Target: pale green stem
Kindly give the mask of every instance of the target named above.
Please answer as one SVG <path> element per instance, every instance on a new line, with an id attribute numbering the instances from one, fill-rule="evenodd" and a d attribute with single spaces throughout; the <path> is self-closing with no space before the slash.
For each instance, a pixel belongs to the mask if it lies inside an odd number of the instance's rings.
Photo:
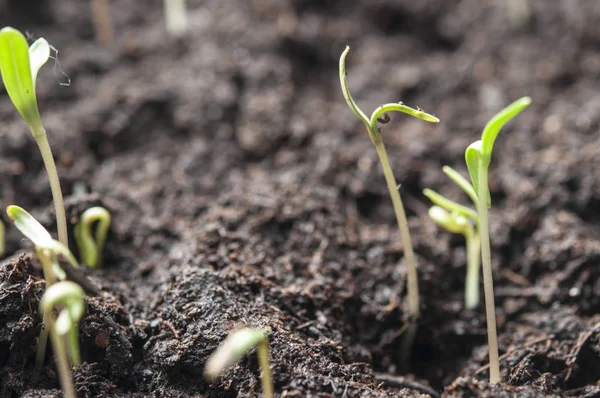
<path id="1" fill-rule="evenodd" d="M 398 186 L 392 170 L 390 164 L 384 144 L 379 135 L 373 142 L 375 144 L 383 170 L 388 188 L 392 201 L 403 246 L 407 267 L 407 285 L 408 305 L 409 313 L 415 322 L 419 316 L 419 290 L 416 265 L 414 259 L 414 255 L 407 219 L 400 195 Z M 380 134 L 377 132 L 372 132 L 372 136 Z"/>
<path id="2" fill-rule="evenodd" d="M 479 229 L 481 240 L 481 252 L 483 273 L 484 289 L 486 312 L 488 341 L 490 373 L 490 383 L 497 384 L 500 380 L 499 359 L 497 337 L 494 294 L 493 287 L 493 280 L 489 232 L 488 209 L 486 197 L 488 197 L 488 167 L 489 163 L 480 158 L 478 176 L 479 180 L 478 205 L 478 209 L 480 224 Z"/>
<path id="3" fill-rule="evenodd" d="M 38 370 L 42 368 L 44 363 L 46 351 L 48 336 L 49 331 L 47 325 L 48 323 L 46 314 L 44 314 L 44 318 L 43 323 L 38 340 L 37 344 L 36 359 L 36 367 Z"/>
<path id="4" fill-rule="evenodd" d="M 66 338 L 68 350 L 72 366 L 79 366 L 81 363 L 78 335 L 78 328 L 74 321 L 74 326 L 68 331 Z"/>
<path id="5" fill-rule="evenodd" d="M 274 398 L 274 391 L 271 373 L 270 369 L 269 356 L 269 351 L 268 340 L 265 339 L 258 344 L 257 349 L 257 354 L 261 371 L 261 380 L 262 384 L 263 394 L 265 398 Z"/>
<path id="6" fill-rule="evenodd" d="M 54 321 L 50 315 L 47 318 L 49 322 L 46 326 L 53 331 L 50 334 L 57 366 L 61 388 L 66 398 L 76 398 L 76 396 L 72 378 L 71 367 L 63 337 L 59 335 L 55 332 Z"/>
<path id="7" fill-rule="evenodd" d="M 480 297 L 479 277 L 480 255 L 480 238 L 477 232 L 472 226 L 469 226 L 465 233 L 466 245 L 467 267 L 465 294 L 465 307 L 468 309 L 474 309 L 479 305 Z"/>
<path id="8" fill-rule="evenodd" d="M 57 277 L 54 271 L 54 260 L 52 257 L 53 255 L 49 253 L 44 249 L 36 249 L 38 258 L 41 261 L 45 282 L 46 280 L 46 288 L 52 285 L 57 282 Z"/>
<path id="9" fill-rule="evenodd" d="M 55 209 L 59 241 L 68 248 L 68 241 L 67 224 L 63 198 L 62 191 L 60 185 L 58 174 L 46 133 L 42 126 L 37 132 L 32 129 L 32 133 L 38 145 L 47 173 L 50 183 Z"/>

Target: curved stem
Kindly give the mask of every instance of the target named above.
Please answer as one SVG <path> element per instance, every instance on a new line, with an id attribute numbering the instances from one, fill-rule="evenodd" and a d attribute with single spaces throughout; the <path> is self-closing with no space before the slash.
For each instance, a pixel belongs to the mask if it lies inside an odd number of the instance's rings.
<path id="1" fill-rule="evenodd" d="M 354 101 L 350 93 L 347 80 L 347 75 L 345 67 L 345 60 L 347 55 L 350 49 L 348 45 L 343 52 L 340 58 L 339 65 L 339 74 L 342 91 L 345 99 L 352 112 L 368 127 L 372 125 L 369 119 L 365 114 L 357 105 Z"/>
<path id="2" fill-rule="evenodd" d="M 374 141 L 384 173 L 387 185 L 392 201 L 403 246 L 407 267 L 407 289 L 409 313 L 414 321 L 419 317 L 419 289 L 417 275 L 417 268 L 414 259 L 414 254 L 404 207 L 401 200 L 397 183 L 392 171 L 385 147 L 378 132 L 372 132 L 378 137 L 377 141 Z"/>
<path id="3" fill-rule="evenodd" d="M 56 218 L 59 240 L 62 243 L 68 248 L 68 238 L 66 216 L 62 192 L 56 167 L 48 141 L 46 133 L 42 127 L 40 132 L 31 130 L 40 150 L 50 183 L 55 208 Z"/>
<path id="4" fill-rule="evenodd" d="M 61 388 L 66 398 L 76 398 L 75 390 L 72 379 L 71 367 L 67 353 L 67 350 L 64 341 L 63 336 L 61 336 L 55 331 L 53 315 L 47 317 L 49 321 L 48 328 L 52 330 L 50 334 L 57 366 Z"/>
<path id="5" fill-rule="evenodd" d="M 490 371 L 490 383 L 496 384 L 500 381 L 499 361 L 497 337 L 494 294 L 493 289 L 493 280 L 489 234 L 488 211 L 486 196 L 488 198 L 488 164 L 480 157 L 478 175 L 479 180 L 478 187 L 478 208 L 480 223 L 481 250 L 485 300 L 488 340 Z"/>

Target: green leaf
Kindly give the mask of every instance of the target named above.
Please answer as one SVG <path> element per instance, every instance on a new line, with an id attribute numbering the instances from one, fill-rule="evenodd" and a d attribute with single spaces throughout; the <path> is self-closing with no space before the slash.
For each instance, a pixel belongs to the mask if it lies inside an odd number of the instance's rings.
<path id="1" fill-rule="evenodd" d="M 451 213 L 439 206 L 433 206 L 429 209 L 428 213 L 431 219 L 437 224 L 448 231 L 454 233 L 459 233 L 464 234 L 468 226 L 468 220 L 463 216 L 459 215 L 455 213 Z"/>
<path id="2" fill-rule="evenodd" d="M 488 122 L 483 131 L 481 140 L 483 142 L 481 152 L 485 159 L 491 159 L 492 152 L 495 141 L 502 127 L 509 121 L 524 110 L 527 107 L 531 104 L 531 97 L 523 97 L 509 105 L 503 110 L 497 114 Z"/>
<path id="3" fill-rule="evenodd" d="M 4 84 L 11 100 L 21 115 L 32 130 L 37 129 L 41 126 L 41 119 L 39 113 L 32 74 L 32 68 L 30 64 L 29 49 L 26 38 L 17 30 L 7 27 L 0 30 L 0 70 Z"/>
<path id="4" fill-rule="evenodd" d="M 474 189 L 472 184 L 458 172 L 449 166 L 444 166 L 442 169 L 445 174 L 466 193 L 469 197 L 476 207 L 478 202 L 477 194 Z"/>
<path id="5" fill-rule="evenodd" d="M 7 213 L 9 217 L 13 222 L 17 229 L 27 238 L 33 242 L 36 247 L 43 248 L 51 250 L 55 245 L 54 240 L 46 229 L 32 216 L 26 211 L 18 206 L 12 205 L 7 207 Z"/>
<path id="6" fill-rule="evenodd" d="M 48 60 L 50 56 L 50 46 L 48 42 L 43 38 L 38 38 L 29 48 L 30 67 L 34 90 L 36 85 L 36 78 L 38 73 L 41 68 Z"/>
<path id="7" fill-rule="evenodd" d="M 479 177 L 479 163 L 482 158 L 481 149 L 482 145 L 482 141 L 478 140 L 473 143 L 466 148 L 465 154 L 465 158 L 467 166 L 475 192 L 477 193 L 478 200 L 482 200 L 479 196 Z M 491 204 L 491 195 L 488 189 L 487 198 L 488 208 Z M 483 166 L 487 167 L 487 164 Z"/>
<path id="8" fill-rule="evenodd" d="M 401 103 L 388 103 L 377 108 L 373 113 L 370 120 L 372 125 L 375 126 L 379 117 L 388 112 L 393 111 L 404 113 L 428 122 L 436 123 L 440 122 L 438 118 L 419 109 L 415 109 L 405 105 Z"/>
<path id="9" fill-rule="evenodd" d="M 433 190 L 429 189 L 425 189 L 423 192 L 424 195 L 431 200 L 434 204 L 452 212 L 455 212 L 465 217 L 470 218 L 476 222 L 478 222 L 479 217 L 476 211 L 472 209 L 455 202 L 439 194 Z"/>

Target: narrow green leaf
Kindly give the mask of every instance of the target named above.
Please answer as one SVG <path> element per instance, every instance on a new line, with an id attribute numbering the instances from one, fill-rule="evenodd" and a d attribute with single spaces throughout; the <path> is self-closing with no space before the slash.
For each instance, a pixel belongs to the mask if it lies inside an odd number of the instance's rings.
<path id="1" fill-rule="evenodd" d="M 33 242 L 36 247 L 50 249 L 55 246 L 54 242 L 55 242 L 47 230 L 32 216 L 26 211 L 18 206 L 12 205 L 7 207 L 7 213 L 9 217 L 13 222 L 17 229 L 27 238 Z"/>
<path id="2" fill-rule="evenodd" d="M 527 97 L 523 97 L 509 105 L 490 120 L 485 127 L 482 134 L 482 148 L 481 152 L 485 158 L 491 158 L 494 143 L 502 127 L 509 121 L 521 112 L 528 106 L 531 104 L 531 98 Z"/>
<path id="3" fill-rule="evenodd" d="M 29 48 L 30 67 L 34 91 L 36 86 L 36 81 L 37 75 L 42 66 L 47 62 L 50 56 L 50 46 L 48 42 L 43 38 L 38 38 Z"/>
<path id="4" fill-rule="evenodd" d="M 481 155 L 481 149 L 482 143 L 480 139 L 468 146 L 465 152 L 465 159 L 470 176 L 472 184 L 477 195 L 479 200 L 478 190 L 479 182 L 478 184 L 479 163 L 479 159 Z"/>
<path id="5" fill-rule="evenodd" d="M 232 365 L 236 363 L 254 347 L 258 344 L 268 339 L 266 333 L 258 329 L 247 328 L 243 328 L 230 333 L 218 349 L 214 352 L 206 363 L 205 374 L 210 380 L 214 380 L 225 370 Z"/>
<path id="6" fill-rule="evenodd" d="M 440 121 L 438 118 L 419 109 L 415 109 L 405 105 L 401 103 L 388 103 L 376 108 L 371 117 L 371 124 L 376 127 L 377 120 L 384 114 L 388 112 L 394 111 L 404 113 L 428 122 L 436 123 Z"/>
<path id="7" fill-rule="evenodd" d="M 475 206 L 477 206 L 478 200 L 477 195 L 474 189 L 472 184 L 464 177 L 450 166 L 444 166 L 442 169 L 445 174 L 466 193 L 469 197 Z"/>
<path id="8" fill-rule="evenodd" d="M 431 200 L 434 204 L 443 208 L 451 212 L 455 212 L 465 217 L 470 218 L 476 222 L 478 222 L 478 216 L 476 211 L 472 209 L 455 202 L 441 195 L 433 190 L 429 189 L 425 189 L 423 192 L 424 195 Z"/>
<path id="9" fill-rule="evenodd" d="M 39 113 L 31 70 L 28 44 L 26 39 L 19 31 L 9 27 L 0 30 L 0 70 L 4 84 L 11 100 L 30 128 L 38 128 L 41 124 L 41 119 Z"/>
<path id="10" fill-rule="evenodd" d="M 360 109 L 351 96 L 347 79 L 347 75 L 345 66 L 345 62 L 347 55 L 351 48 L 347 45 L 340 57 L 339 64 L 339 73 L 341 88 L 345 99 L 348 105 L 352 111 L 358 118 L 362 120 L 366 127 L 370 130 L 370 122 L 364 112 Z"/>

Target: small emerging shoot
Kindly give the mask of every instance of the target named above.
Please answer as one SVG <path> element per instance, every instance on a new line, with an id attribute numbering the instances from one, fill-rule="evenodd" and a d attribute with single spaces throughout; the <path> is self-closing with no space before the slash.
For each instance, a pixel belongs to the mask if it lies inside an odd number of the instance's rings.
<path id="1" fill-rule="evenodd" d="M 401 238 L 407 265 L 407 288 L 409 313 L 413 322 L 417 320 L 420 312 L 419 299 L 419 290 L 416 265 L 406 216 L 399 192 L 398 185 L 394 176 L 377 122 L 385 122 L 390 120 L 387 112 L 394 111 L 404 113 L 429 122 L 438 123 L 439 119 L 418 109 L 411 108 L 401 103 L 389 103 L 376 108 L 370 118 L 357 106 L 350 94 L 345 66 L 345 60 L 350 48 L 346 47 L 339 60 L 339 74 L 341 87 L 345 100 L 352 111 L 366 126 L 369 136 L 376 148 L 381 163 L 388 188 L 392 201 Z"/>
<path id="2" fill-rule="evenodd" d="M 78 324 L 85 311 L 84 291 L 78 284 L 68 281 L 62 281 L 47 288 L 40 302 L 40 311 L 43 315 L 44 324 L 49 331 L 56 360 L 61 388 L 67 398 L 76 398 L 71 372 L 71 366 L 77 366 L 81 363 L 78 336 Z M 58 316 L 55 316 L 54 310 L 58 311 Z"/>
<path id="3" fill-rule="evenodd" d="M 187 29 L 187 19 L 186 0 L 164 0 L 164 6 L 166 29 L 169 34 L 175 37 L 180 37 L 184 35 Z"/>
<path id="4" fill-rule="evenodd" d="M 205 377 L 208 381 L 213 382 L 228 368 L 243 358 L 252 348 L 257 347 L 257 354 L 262 373 L 261 379 L 263 392 L 265 398 L 273 398 L 274 392 L 270 369 L 269 358 L 269 347 L 267 334 L 261 330 L 249 328 L 243 328 L 229 334 L 222 344 L 211 356 L 208 360 L 205 367 Z"/>
<path id="5" fill-rule="evenodd" d="M 491 205 L 490 194 L 488 183 L 488 169 L 491 161 L 493 146 L 502 127 L 509 121 L 524 110 L 531 102 L 530 97 L 524 97 L 511 104 L 492 118 L 484 128 L 481 139 L 470 145 L 465 152 L 465 158 L 474 189 L 477 194 L 478 201 L 477 208 L 480 222 L 479 227 L 484 286 L 489 350 L 490 372 L 490 383 L 497 384 L 500 380 L 500 375 L 496 324 L 490 242 L 489 235 L 488 209 Z"/>
<path id="6" fill-rule="evenodd" d="M 38 108 L 35 88 L 36 78 L 41 67 L 46 63 L 50 56 L 50 47 L 47 41 L 42 38 L 38 39 L 29 47 L 26 39 L 21 32 L 10 27 L 5 27 L 0 32 L 0 70 L 5 87 L 11 100 L 29 127 L 41 153 L 50 183 L 55 209 L 59 240 L 64 246 L 68 247 L 67 225 L 62 192 L 56 167 L 48 140 L 46 132 L 42 124 Z"/>
<path id="7" fill-rule="evenodd" d="M 79 252 L 81 261 L 92 268 L 96 268 L 102 265 L 102 253 L 106 240 L 107 235 L 111 224 L 111 217 L 109 212 L 105 208 L 96 206 L 88 209 L 82 214 L 79 222 L 75 225 L 74 232 L 75 239 Z M 92 229 L 94 225 L 96 226 L 95 233 L 92 234 Z"/>

